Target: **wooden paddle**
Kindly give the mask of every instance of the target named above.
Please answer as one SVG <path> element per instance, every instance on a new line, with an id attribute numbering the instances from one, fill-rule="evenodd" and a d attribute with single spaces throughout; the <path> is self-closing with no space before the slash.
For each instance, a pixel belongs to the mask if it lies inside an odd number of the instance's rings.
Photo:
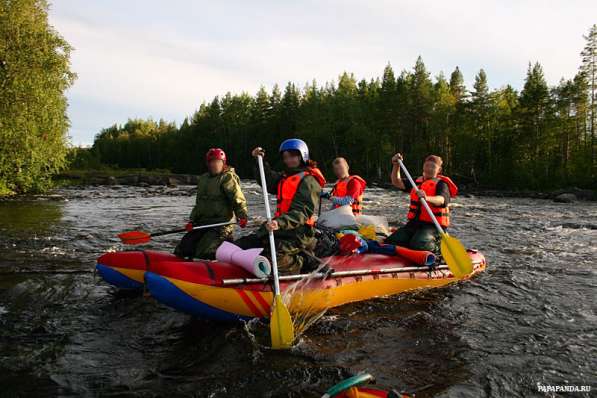
<path id="1" fill-rule="evenodd" d="M 455 277 L 460 278 L 471 273 L 473 270 L 473 266 L 472 261 L 461 242 L 457 239 L 447 234 L 439 224 L 435 216 L 432 212 L 426 200 L 420 197 L 420 200 L 439 233 L 441 238 L 441 253 L 450 270 L 454 275 Z M 417 186 L 401 160 L 399 160 L 399 164 L 402 170 L 408 179 L 413 188 L 417 189 Z"/>
<path id="2" fill-rule="evenodd" d="M 286 349 L 291 347 L 295 339 L 294 328 L 290 313 L 283 301 L 280 291 L 276 251 L 273 231 L 269 230 L 269 239 L 274 281 L 274 299 L 271 307 L 270 324 L 271 343 L 273 349 Z M 268 196 L 266 179 L 265 176 L 262 156 L 257 157 L 260 175 L 263 197 L 268 224 L 272 220 Z"/>
<path id="3" fill-rule="evenodd" d="M 180 229 L 177 229 L 152 233 L 141 231 L 128 231 L 117 235 L 121 240 L 123 244 L 134 245 L 146 243 L 150 241 L 154 237 L 161 236 L 178 233 L 184 232 L 188 231 L 184 228 Z M 235 224 L 235 222 L 224 222 L 215 224 L 203 225 L 197 226 L 192 228 L 193 231 L 203 229 Z"/>

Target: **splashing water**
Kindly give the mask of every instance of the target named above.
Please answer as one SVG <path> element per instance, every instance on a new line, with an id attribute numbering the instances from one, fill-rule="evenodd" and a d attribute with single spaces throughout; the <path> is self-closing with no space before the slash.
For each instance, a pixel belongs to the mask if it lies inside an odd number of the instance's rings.
<path id="1" fill-rule="evenodd" d="M 304 334 L 306 330 L 324 315 L 327 310 L 328 306 L 331 289 L 323 289 L 323 295 L 318 294 L 317 298 L 323 302 L 315 302 L 312 298 L 311 292 L 314 286 L 321 281 L 321 273 L 328 268 L 329 260 L 320 261 L 320 265 L 312 272 L 303 278 L 292 284 L 283 292 L 282 297 L 284 302 L 291 312 L 296 341 L 299 341 L 300 336 Z"/>

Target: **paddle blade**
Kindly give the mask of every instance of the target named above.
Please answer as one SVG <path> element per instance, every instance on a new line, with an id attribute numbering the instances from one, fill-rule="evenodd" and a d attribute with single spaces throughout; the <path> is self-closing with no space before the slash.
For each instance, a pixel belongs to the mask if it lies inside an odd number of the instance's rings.
<path id="1" fill-rule="evenodd" d="M 147 243 L 151 240 L 151 235 L 148 233 L 140 231 L 131 231 L 118 234 L 118 236 L 121 240 L 123 244 L 127 244 L 132 245 Z"/>
<path id="2" fill-rule="evenodd" d="M 457 239 L 447 234 L 442 234 L 441 241 L 441 252 L 444 259 L 450 270 L 456 278 L 461 278 L 466 275 L 470 274 L 473 270 L 473 266 L 472 261 L 461 242 Z"/>
<path id="3" fill-rule="evenodd" d="M 293 323 L 288 309 L 284 303 L 281 295 L 276 295 L 274 298 L 274 303 L 270 320 L 270 330 L 272 346 L 273 349 L 286 349 L 291 348 L 295 338 Z"/>

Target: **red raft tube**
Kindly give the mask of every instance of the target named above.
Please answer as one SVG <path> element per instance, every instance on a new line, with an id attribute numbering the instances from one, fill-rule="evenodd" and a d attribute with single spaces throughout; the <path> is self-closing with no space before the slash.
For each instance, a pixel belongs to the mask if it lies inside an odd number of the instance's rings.
<path id="1" fill-rule="evenodd" d="M 109 252 L 99 258 L 97 268 L 101 276 L 109 283 L 121 288 L 142 288 L 144 282 L 151 295 L 157 300 L 179 311 L 198 317 L 223 321 L 234 321 L 269 317 L 273 294 L 270 280 L 257 278 L 242 268 L 231 264 L 214 261 L 185 261 L 171 254 L 152 251 Z M 335 272 L 329 275 L 317 274 L 287 275 L 279 277 L 282 294 L 293 288 L 288 305 L 291 312 L 318 311 L 352 302 L 396 294 L 415 289 L 439 287 L 458 281 L 444 263 L 432 268 L 417 265 L 401 257 L 376 254 L 364 254 L 348 256 L 335 256 L 323 259 Z M 467 251 L 474 264 L 473 271 L 462 279 L 467 279 L 483 271 L 486 266 L 485 257 L 474 249 Z M 300 288 L 295 287 L 300 282 Z"/>
<path id="2" fill-rule="evenodd" d="M 145 272 L 150 269 L 151 265 L 163 261 L 175 262 L 183 260 L 169 253 L 153 251 L 140 251 L 128 251 L 108 252 L 104 254 L 97 259 L 96 270 L 99 275 L 108 283 L 120 289 L 143 289 Z"/>

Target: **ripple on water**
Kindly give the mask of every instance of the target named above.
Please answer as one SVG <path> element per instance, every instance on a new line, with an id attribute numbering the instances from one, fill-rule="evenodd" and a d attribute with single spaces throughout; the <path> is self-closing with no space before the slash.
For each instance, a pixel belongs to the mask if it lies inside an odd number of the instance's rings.
<path id="1" fill-rule="evenodd" d="M 115 234 L 138 227 L 152 231 L 176 227 L 187 218 L 194 201 L 194 187 L 97 187 L 58 190 L 61 200 L 29 200 L 0 202 L 0 385 L 10 393 L 26 395 L 204 396 L 317 397 L 329 386 L 362 370 L 376 375 L 379 385 L 415 391 L 419 397 L 536 396 L 536 384 L 593 384 L 597 366 L 595 292 L 597 280 L 594 258 L 597 251 L 597 203 L 556 204 L 545 200 L 506 198 L 458 198 L 453 209 L 454 226 L 450 232 L 469 246 L 482 250 L 490 264 L 486 272 L 473 280 L 437 290 L 416 292 L 349 305 L 329 311 L 307 331 L 296 348 L 286 353 L 267 349 L 267 325 L 259 321 L 246 325 L 227 325 L 191 319 L 139 294 L 118 292 L 93 278 L 95 258 L 104 251 L 122 249 Z M 368 214 L 385 215 L 392 224 L 403 222 L 407 207 L 407 195 L 374 187 L 369 191 L 366 202 Z M 258 184 L 243 182 L 252 218 L 262 221 L 263 208 Z M 178 236 L 155 239 L 147 248 L 172 251 Z"/>

